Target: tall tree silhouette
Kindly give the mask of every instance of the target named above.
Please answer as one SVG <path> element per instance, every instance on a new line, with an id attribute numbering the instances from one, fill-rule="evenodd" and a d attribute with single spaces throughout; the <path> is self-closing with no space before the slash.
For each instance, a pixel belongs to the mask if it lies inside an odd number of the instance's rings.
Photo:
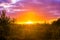
<path id="1" fill-rule="evenodd" d="M 10 32 L 10 24 L 11 22 L 10 17 L 9 19 L 6 15 L 6 11 L 4 10 L 1 11 L 0 23 L 0 40 L 4 40 L 5 38 L 5 37 L 9 36 Z"/>

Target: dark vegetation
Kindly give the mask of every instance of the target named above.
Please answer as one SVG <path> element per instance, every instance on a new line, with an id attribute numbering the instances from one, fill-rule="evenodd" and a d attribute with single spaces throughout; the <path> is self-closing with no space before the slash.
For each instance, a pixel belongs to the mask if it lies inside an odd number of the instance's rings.
<path id="1" fill-rule="evenodd" d="M 52 24 L 45 24 L 47 23 L 43 24 L 37 24 L 39 23 L 35 24 L 14 24 L 14 20 L 12 20 L 8 17 L 4 14 L 6 14 L 4 10 L 3 10 L 1 15 L 0 18 L 0 40 L 60 40 L 60 18 L 59 18 L 55 21 L 52 22 Z"/>

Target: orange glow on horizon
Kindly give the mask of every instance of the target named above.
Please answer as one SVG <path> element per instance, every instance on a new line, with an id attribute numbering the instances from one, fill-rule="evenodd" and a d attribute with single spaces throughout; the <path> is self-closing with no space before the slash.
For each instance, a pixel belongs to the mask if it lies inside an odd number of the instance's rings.
<path id="1" fill-rule="evenodd" d="M 20 22 L 16 22 L 16 24 L 35 24 L 39 23 L 40 24 L 49 23 L 50 24 L 54 21 L 56 21 L 56 19 L 53 19 L 46 22 L 47 21 L 28 21 Z"/>
<path id="2" fill-rule="evenodd" d="M 44 14 L 43 14 L 44 12 L 40 12 L 39 16 L 38 13 L 33 8 L 30 8 L 28 11 L 25 11 L 25 12 L 20 13 L 21 15 L 20 15 L 17 17 L 16 22 L 17 24 L 33 24 L 33 23 L 41 23 L 42 24 L 42 23 L 51 23 L 52 21 L 54 21 L 53 19 L 50 20 L 50 19 L 48 19 L 49 18 L 44 16 Z M 28 22 L 30 20 L 30 22 Z M 46 18 L 47 18 L 47 19 Z"/>
<path id="3" fill-rule="evenodd" d="M 25 22 L 17 22 L 17 24 L 34 24 L 34 22 L 32 21 L 29 21 Z"/>
<path id="4" fill-rule="evenodd" d="M 27 21 L 26 24 L 33 24 L 35 23 L 31 21 Z"/>
<path id="5" fill-rule="evenodd" d="M 44 24 L 46 22 L 42 21 L 34 21 L 36 22 L 32 21 L 27 21 L 23 22 L 16 22 L 16 24 L 35 24 L 39 23 L 40 24 Z"/>
<path id="6" fill-rule="evenodd" d="M 23 13 L 18 17 L 16 21 L 19 22 L 23 22 L 21 23 L 26 22 L 29 20 L 34 21 L 39 21 L 39 17 L 40 18 L 36 13 L 35 11 L 31 10 L 28 11 Z"/>

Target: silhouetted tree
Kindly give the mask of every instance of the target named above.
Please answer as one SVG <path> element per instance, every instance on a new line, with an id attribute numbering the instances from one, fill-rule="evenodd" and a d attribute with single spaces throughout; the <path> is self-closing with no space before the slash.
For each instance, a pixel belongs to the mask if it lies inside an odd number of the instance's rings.
<path id="1" fill-rule="evenodd" d="M 60 17 L 57 21 L 53 21 L 52 25 L 56 26 L 60 26 Z"/>
<path id="2" fill-rule="evenodd" d="M 10 35 L 10 26 L 11 22 L 10 17 L 9 19 L 6 15 L 6 11 L 4 10 L 2 10 L 0 20 L 0 39 L 2 40 L 6 37 Z"/>

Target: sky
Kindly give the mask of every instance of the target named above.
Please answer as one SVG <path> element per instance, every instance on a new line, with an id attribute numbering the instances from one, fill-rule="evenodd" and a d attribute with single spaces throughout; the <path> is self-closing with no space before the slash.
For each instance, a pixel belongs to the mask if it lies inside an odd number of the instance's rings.
<path id="1" fill-rule="evenodd" d="M 40 22 L 41 20 L 41 22 L 45 21 L 48 22 L 52 20 L 54 20 L 60 17 L 60 0 L 0 0 L 0 11 L 4 9 L 5 10 L 6 10 L 7 15 L 11 17 L 11 18 L 15 18 L 17 22 L 24 22 L 29 21 Z"/>

